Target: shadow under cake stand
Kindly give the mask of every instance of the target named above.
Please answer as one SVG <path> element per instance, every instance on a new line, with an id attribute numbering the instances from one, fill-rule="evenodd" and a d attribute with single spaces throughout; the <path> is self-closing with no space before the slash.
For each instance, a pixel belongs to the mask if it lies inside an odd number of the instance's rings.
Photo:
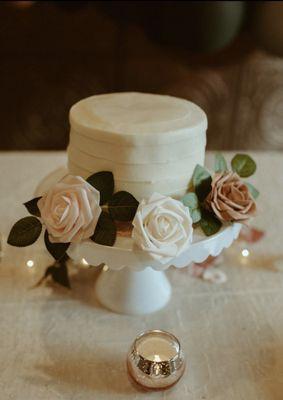
<path id="1" fill-rule="evenodd" d="M 207 237 L 196 228 L 192 245 L 184 252 L 169 263 L 163 264 L 153 259 L 145 252 L 137 248 L 131 238 L 123 237 L 118 237 L 113 247 L 100 245 L 88 240 L 78 244 L 71 244 L 67 253 L 73 261 L 79 263 L 84 259 L 89 264 L 94 266 L 102 264 L 107 265 L 108 269 L 102 271 L 96 282 L 96 296 L 100 303 L 107 308 L 118 313 L 131 314 L 148 314 L 162 309 L 168 302 L 171 296 L 171 285 L 164 271 L 171 266 L 178 268 L 187 267 L 191 262 L 200 263 L 205 261 L 208 256 L 218 256 L 224 248 L 228 248 L 239 235 L 241 228 L 241 224 L 235 223 L 224 227 L 215 235 Z M 67 168 L 63 167 L 54 171 L 41 181 L 36 191 L 37 196 L 41 195 L 51 186 L 62 178 L 67 172 Z"/>

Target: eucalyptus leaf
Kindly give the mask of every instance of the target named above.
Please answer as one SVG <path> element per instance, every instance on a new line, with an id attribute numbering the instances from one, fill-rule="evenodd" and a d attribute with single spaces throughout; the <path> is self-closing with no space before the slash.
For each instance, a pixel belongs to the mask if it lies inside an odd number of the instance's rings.
<path id="1" fill-rule="evenodd" d="M 44 235 L 44 239 L 45 245 L 48 251 L 55 259 L 55 260 L 59 260 L 63 258 L 63 256 L 65 256 L 67 250 L 70 245 L 70 243 L 54 243 L 50 242 L 49 237 L 48 231 L 46 230 Z"/>
<path id="2" fill-rule="evenodd" d="M 256 164 L 254 160 L 248 155 L 244 154 L 236 154 L 233 158 L 231 162 L 231 164 L 233 171 L 237 173 L 240 177 L 248 177 L 252 175 L 253 175 L 256 170 Z"/>
<path id="3" fill-rule="evenodd" d="M 200 207 L 199 206 L 199 202 L 197 197 L 195 193 L 193 192 L 189 192 L 181 200 L 184 205 L 192 209 Z"/>
<path id="4" fill-rule="evenodd" d="M 116 225 L 115 224 L 108 212 L 102 211 L 101 215 L 100 216 L 94 233 L 91 237 L 90 239 L 99 244 L 109 246 L 113 246 L 115 242 L 117 233 Z"/>
<path id="5" fill-rule="evenodd" d="M 202 214 L 200 222 L 200 226 L 206 236 L 210 236 L 217 233 L 220 229 L 222 225 L 221 221 L 218 220 L 215 215 L 208 211 L 203 209 L 201 214 Z"/>
<path id="6" fill-rule="evenodd" d="M 23 247 L 28 246 L 32 244 L 37 240 L 41 233 L 42 228 L 42 224 L 36 217 L 32 216 L 28 216 L 21 219 L 15 223 L 11 230 L 8 238 L 7 243 L 13 246 L 19 247 Z"/>
<path id="7" fill-rule="evenodd" d="M 40 211 L 37 204 L 41 196 L 39 197 L 37 197 L 29 201 L 24 203 L 24 205 L 28 211 L 31 215 L 39 217 L 41 216 Z"/>
<path id="8" fill-rule="evenodd" d="M 132 221 L 136 213 L 137 208 L 140 203 L 131 194 L 125 191 L 120 191 L 115 193 L 108 203 L 108 209 L 111 216 L 113 220 L 124 221 Z"/>
<path id="9" fill-rule="evenodd" d="M 193 223 L 198 223 L 201 218 L 201 212 L 199 207 L 199 203 L 197 195 L 193 192 L 189 192 L 191 193 L 187 193 L 182 199 L 183 204 L 187 207 L 189 208 L 190 214 L 193 221 Z"/>
<path id="10" fill-rule="evenodd" d="M 250 183 L 245 182 L 245 184 L 248 188 L 251 195 L 254 199 L 257 199 L 259 195 L 259 191 Z"/>
<path id="11" fill-rule="evenodd" d="M 195 168 L 193 175 L 193 184 L 195 191 L 196 194 L 200 202 L 204 201 L 208 194 L 210 193 L 211 189 L 211 184 L 212 180 L 211 176 L 207 170 L 203 167 L 199 165 L 198 164 Z"/>
<path id="12" fill-rule="evenodd" d="M 102 205 L 108 202 L 108 200 L 112 197 L 114 190 L 114 178 L 112 172 L 106 171 L 101 171 L 92 175 L 87 178 L 87 182 L 90 184 L 100 192 L 100 204 Z"/>
<path id="13" fill-rule="evenodd" d="M 215 161 L 214 168 L 215 172 L 223 172 L 228 170 L 227 163 L 224 157 L 221 153 L 216 153 L 215 156 Z"/>
<path id="14" fill-rule="evenodd" d="M 194 224 L 198 223 L 201 219 L 201 210 L 198 208 L 190 210 L 190 214 L 193 222 Z"/>

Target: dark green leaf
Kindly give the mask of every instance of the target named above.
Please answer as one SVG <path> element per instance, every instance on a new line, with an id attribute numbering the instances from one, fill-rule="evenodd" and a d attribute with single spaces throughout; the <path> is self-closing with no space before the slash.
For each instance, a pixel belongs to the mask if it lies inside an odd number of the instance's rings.
<path id="1" fill-rule="evenodd" d="M 139 204 L 137 200 L 129 193 L 125 191 L 120 191 L 115 193 L 113 197 L 109 200 L 108 205 L 109 212 L 111 216 L 114 220 L 125 221 L 132 221 L 136 213 L 137 208 Z"/>
<path id="2" fill-rule="evenodd" d="M 211 189 L 211 184 L 212 180 L 211 176 L 207 170 L 203 167 L 199 165 L 198 164 L 195 168 L 193 175 L 193 185 L 195 189 L 195 192 L 200 202 L 204 201 L 208 194 L 210 193 Z"/>
<path id="3" fill-rule="evenodd" d="M 46 277 L 50 275 L 52 277 L 53 281 L 65 287 L 70 289 L 70 284 L 67 267 L 65 263 L 61 263 L 63 264 L 51 266 L 47 268 L 46 273 Z"/>
<path id="4" fill-rule="evenodd" d="M 44 239 L 46 247 L 49 252 L 55 259 L 56 260 L 60 260 L 65 254 L 70 244 L 71 243 L 54 243 L 50 242 L 48 232 L 46 229 L 44 236 Z"/>
<path id="5" fill-rule="evenodd" d="M 40 196 L 41 197 L 37 197 L 29 201 L 24 203 L 24 205 L 30 214 L 35 216 L 40 217 L 40 211 L 37 205 L 38 200 L 42 197 Z"/>
<path id="6" fill-rule="evenodd" d="M 114 180 L 112 172 L 106 171 L 102 171 L 97 173 L 96 173 L 87 178 L 87 182 L 89 183 L 100 192 L 100 204 L 102 205 L 106 203 L 110 199 L 113 194 L 114 190 Z"/>
<path id="7" fill-rule="evenodd" d="M 37 240 L 40 235 L 42 228 L 42 224 L 38 219 L 33 216 L 30 216 L 23 218 L 15 223 L 11 230 L 7 241 L 10 245 L 19 247 L 23 247 L 28 246 L 32 244 Z"/>
<path id="8" fill-rule="evenodd" d="M 222 225 L 222 223 L 217 219 L 215 215 L 208 211 L 203 209 L 201 213 L 202 215 L 200 222 L 200 226 L 206 236 L 210 236 L 218 232 L 220 229 Z"/>
<path id="9" fill-rule="evenodd" d="M 198 199 L 195 193 L 193 192 L 189 192 L 191 193 L 187 193 L 182 199 L 183 204 L 187 207 L 189 208 L 190 214 L 193 221 L 193 223 L 197 223 L 201 218 L 201 212 L 200 212 Z"/>
<path id="10" fill-rule="evenodd" d="M 252 175 L 253 175 L 256 170 L 256 164 L 252 158 L 248 155 L 244 154 L 236 154 L 233 158 L 231 162 L 231 164 L 233 171 L 238 173 L 237 174 L 241 177 L 248 177 Z"/>
<path id="11" fill-rule="evenodd" d="M 216 153 L 215 156 L 215 161 L 214 168 L 215 172 L 223 172 L 228 170 L 227 164 L 225 159 L 223 155 L 220 153 Z"/>
<path id="12" fill-rule="evenodd" d="M 109 246 L 113 246 L 115 242 L 116 238 L 117 231 L 116 226 L 113 220 L 107 212 L 103 211 L 102 212 L 100 216 L 94 233 L 90 239 L 99 244 Z"/>
<path id="13" fill-rule="evenodd" d="M 251 195 L 254 199 L 257 199 L 259 195 L 259 191 L 250 183 L 245 182 L 245 184 L 248 188 Z"/>
<path id="14" fill-rule="evenodd" d="M 50 275 L 53 280 L 53 281 L 67 288 L 71 288 L 68 273 L 67 265 L 66 263 L 68 259 L 68 256 L 64 255 L 60 261 L 57 261 L 52 265 L 47 268 L 43 277 L 39 280 L 35 286 L 36 287 L 40 286 Z"/>

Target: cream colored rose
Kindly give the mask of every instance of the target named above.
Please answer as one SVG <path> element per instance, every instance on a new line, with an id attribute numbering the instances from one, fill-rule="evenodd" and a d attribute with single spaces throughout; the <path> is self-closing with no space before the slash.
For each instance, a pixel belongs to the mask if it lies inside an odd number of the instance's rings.
<path id="1" fill-rule="evenodd" d="M 248 188 L 241 180 L 237 173 L 233 172 L 222 172 L 220 173 L 216 173 L 212 181 L 212 189 L 205 201 L 207 207 L 213 211 L 218 218 L 220 220 L 224 222 L 230 222 L 234 221 L 245 222 L 256 212 L 256 205 L 254 200 L 250 194 Z"/>
<path id="2" fill-rule="evenodd" d="M 154 192 L 148 201 L 143 200 L 138 207 L 133 223 L 133 229 L 132 236 L 137 246 L 151 255 L 155 259 L 164 264 L 168 262 L 183 252 L 189 246 L 192 241 L 192 236 L 193 232 L 192 221 L 188 208 L 184 206 L 181 202 Z"/>
<path id="3" fill-rule="evenodd" d="M 41 213 L 41 217 L 46 227 L 49 234 L 49 240 L 52 242 L 59 242 L 63 243 L 74 242 L 79 242 L 84 239 L 89 238 L 93 234 L 102 210 L 99 205 L 100 197 L 100 193 L 81 177 L 77 176 L 67 175 L 47 192 L 38 202 L 38 206 Z"/>

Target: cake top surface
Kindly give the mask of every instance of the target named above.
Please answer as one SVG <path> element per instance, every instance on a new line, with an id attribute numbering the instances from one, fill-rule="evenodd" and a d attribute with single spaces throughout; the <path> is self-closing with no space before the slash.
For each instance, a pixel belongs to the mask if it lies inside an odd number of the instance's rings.
<path id="1" fill-rule="evenodd" d="M 193 103 L 187 100 L 171 96 L 132 92 L 123 92 L 119 93 L 112 93 L 92 96 L 82 100 L 75 104 L 70 111 L 70 121 L 71 125 L 78 129 L 95 130 L 99 130 L 121 135 L 135 135 L 173 132 L 177 130 L 192 129 L 197 128 L 203 130 L 207 129 L 207 119 L 205 114 L 202 109 Z"/>

